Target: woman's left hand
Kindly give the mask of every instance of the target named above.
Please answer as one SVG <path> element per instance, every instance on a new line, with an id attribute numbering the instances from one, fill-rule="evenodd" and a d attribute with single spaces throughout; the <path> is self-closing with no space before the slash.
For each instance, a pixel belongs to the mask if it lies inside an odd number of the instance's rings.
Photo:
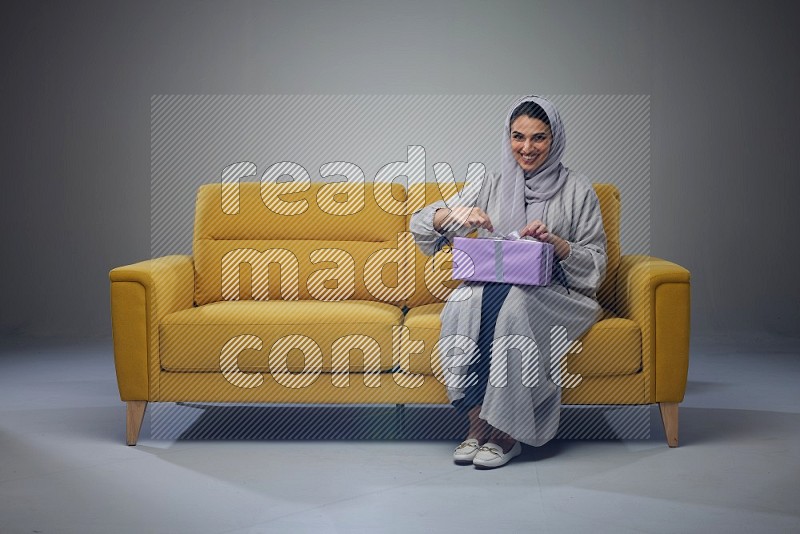
<path id="1" fill-rule="evenodd" d="M 545 224 L 539 220 L 534 220 L 528 224 L 519 231 L 520 238 L 527 236 L 530 236 L 538 240 L 548 242 L 551 236 Z"/>
<path id="2" fill-rule="evenodd" d="M 551 233 L 543 222 L 539 220 L 534 220 L 521 229 L 519 232 L 520 237 L 530 236 L 541 241 L 550 243 L 554 245 L 554 253 L 559 261 L 570 255 L 570 245 L 568 242 L 556 235 Z"/>

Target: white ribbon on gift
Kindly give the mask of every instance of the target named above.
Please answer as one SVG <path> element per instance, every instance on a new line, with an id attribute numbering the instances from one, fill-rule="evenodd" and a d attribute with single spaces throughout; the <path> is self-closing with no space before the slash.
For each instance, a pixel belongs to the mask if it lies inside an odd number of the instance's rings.
<path id="1" fill-rule="evenodd" d="M 517 230 L 506 235 L 498 234 L 494 234 L 490 239 L 494 240 L 495 277 L 497 281 L 502 283 L 505 281 L 504 276 L 502 248 L 502 242 L 505 240 L 515 241 L 520 239 L 520 236 Z"/>

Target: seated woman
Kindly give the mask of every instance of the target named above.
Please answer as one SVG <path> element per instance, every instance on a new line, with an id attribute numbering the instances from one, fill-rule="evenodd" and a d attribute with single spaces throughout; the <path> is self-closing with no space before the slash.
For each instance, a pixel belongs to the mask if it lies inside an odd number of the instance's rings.
<path id="1" fill-rule="evenodd" d="M 549 364 L 564 356 L 569 345 L 563 342 L 563 331 L 569 340 L 579 339 L 599 317 L 600 307 L 595 296 L 606 268 L 605 238 L 598 200 L 590 181 L 561 165 L 565 144 L 565 131 L 555 105 L 543 98 L 531 95 L 514 103 L 506 118 L 501 158 L 501 173 L 488 176 L 479 191 L 465 205 L 462 197 L 434 203 L 414 213 L 409 227 L 422 251 L 431 256 L 445 237 L 451 240 L 477 229 L 479 238 L 516 233 L 553 244 L 555 253 L 553 282 L 547 286 L 528 286 L 493 283 L 464 282 L 448 299 L 441 314 L 441 339 L 458 334 L 474 341 L 478 352 L 468 358 L 469 365 L 450 366 L 448 370 L 461 380 L 447 380 L 447 394 L 455 409 L 469 417 L 469 433 L 454 453 L 454 461 L 484 468 L 499 467 L 521 453 L 521 442 L 538 447 L 555 437 L 559 421 L 561 390 Z M 492 341 L 508 335 L 520 335 L 534 341 L 529 355 L 519 350 L 502 350 L 503 354 L 493 354 Z M 552 338 L 561 331 L 560 343 Z M 445 363 L 449 355 L 442 354 Z"/>

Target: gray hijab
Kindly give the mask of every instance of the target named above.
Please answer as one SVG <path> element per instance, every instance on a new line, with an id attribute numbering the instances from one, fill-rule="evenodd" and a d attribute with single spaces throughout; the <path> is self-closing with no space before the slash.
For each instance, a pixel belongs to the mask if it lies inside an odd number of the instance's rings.
<path id="1" fill-rule="evenodd" d="M 506 117 L 502 141 L 501 164 L 501 176 L 498 190 L 501 197 L 501 205 L 509 207 L 500 213 L 491 214 L 496 232 L 505 234 L 522 229 L 528 222 L 538 219 L 548 224 L 544 219 L 546 204 L 562 187 L 569 172 L 561 163 L 566 141 L 562 122 L 555 106 L 546 99 L 533 95 L 521 98 L 512 105 Z M 540 167 L 531 173 L 525 173 L 514 158 L 510 145 L 510 120 L 513 113 L 522 103 L 530 101 L 535 102 L 544 110 L 550 122 L 552 141 L 548 157 Z"/>

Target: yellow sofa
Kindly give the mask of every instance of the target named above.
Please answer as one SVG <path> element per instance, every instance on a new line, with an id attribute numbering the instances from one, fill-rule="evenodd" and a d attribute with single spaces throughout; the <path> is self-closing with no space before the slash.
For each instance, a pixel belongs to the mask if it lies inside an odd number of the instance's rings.
<path id="1" fill-rule="evenodd" d="M 127 444 L 136 445 L 147 402 L 200 402 L 432 404 L 448 403 L 434 346 L 438 337 L 443 300 L 458 283 L 450 279 L 447 249 L 432 258 L 420 254 L 408 232 L 409 213 L 443 196 L 436 184 L 419 184 L 406 191 L 400 184 L 241 184 L 207 184 L 198 190 L 192 256 L 168 256 L 114 269 L 110 272 L 112 322 L 116 371 L 121 400 L 127 403 Z M 620 196 L 615 186 L 595 183 L 608 240 L 608 269 L 598 297 L 605 313 L 566 358 L 566 372 L 582 377 L 579 386 L 563 389 L 563 403 L 582 405 L 659 404 L 669 446 L 678 446 L 678 405 L 683 399 L 687 376 L 689 345 L 690 278 L 688 270 L 664 260 L 640 255 L 619 255 Z"/>

